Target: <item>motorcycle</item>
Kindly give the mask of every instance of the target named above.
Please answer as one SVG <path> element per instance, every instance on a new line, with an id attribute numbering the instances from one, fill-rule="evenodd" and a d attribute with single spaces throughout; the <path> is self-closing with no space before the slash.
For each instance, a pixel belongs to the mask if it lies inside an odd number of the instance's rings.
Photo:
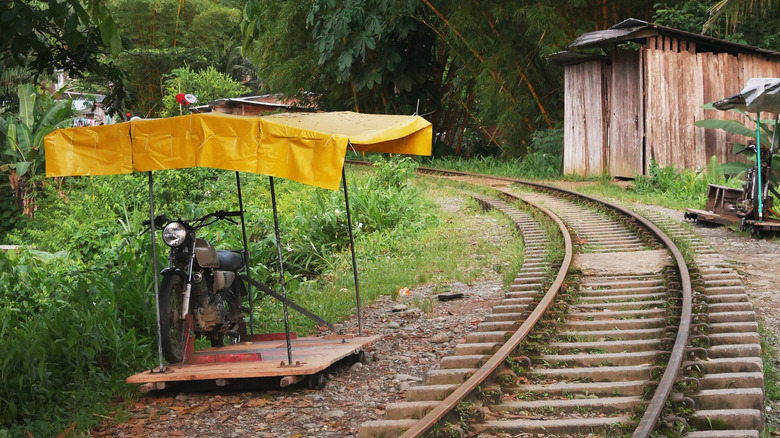
<path id="1" fill-rule="evenodd" d="M 231 217 L 241 217 L 241 212 L 218 211 L 193 220 L 170 220 L 164 214 L 155 218 L 155 228 L 162 228 L 162 240 L 170 248 L 167 267 L 160 272 L 163 278 L 159 290 L 159 309 L 158 322 L 161 332 L 161 344 L 163 355 L 169 363 L 177 363 L 182 361 L 187 338 L 186 318 L 192 314 L 192 331 L 194 336 L 202 336 L 210 339 L 212 347 L 223 346 L 227 337 L 229 344 L 238 341 L 240 326 L 247 309 L 240 307 L 246 292 L 245 286 L 239 275 L 248 262 L 246 252 L 237 250 L 217 250 L 207 241 L 197 237 L 198 231 L 221 220 L 225 220 L 237 224 Z M 148 227 L 152 221 L 147 220 L 143 224 Z"/>
<path id="2" fill-rule="evenodd" d="M 778 215 L 773 208 L 773 199 L 769 194 L 770 192 L 776 196 L 780 197 L 770 180 L 771 168 L 773 151 L 768 148 L 762 147 L 760 165 L 756 162 L 752 167 L 747 170 L 746 178 L 743 184 L 743 189 L 742 196 L 735 208 L 735 212 L 741 219 L 741 227 L 744 231 L 748 228 L 747 221 L 759 221 L 765 218 L 764 212 L 778 217 Z M 747 152 L 757 154 L 757 147 L 755 143 L 749 143 L 741 150 L 736 153 L 739 154 Z M 759 168 L 761 173 L 761 186 L 759 186 L 758 179 Z M 761 200 L 762 212 L 759 212 L 759 199 Z"/>

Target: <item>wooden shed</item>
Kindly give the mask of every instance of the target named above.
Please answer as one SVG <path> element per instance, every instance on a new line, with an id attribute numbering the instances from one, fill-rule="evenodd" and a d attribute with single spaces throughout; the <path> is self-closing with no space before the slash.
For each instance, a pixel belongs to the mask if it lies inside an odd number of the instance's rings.
<path id="1" fill-rule="evenodd" d="M 630 18 L 606 30 L 586 33 L 577 38 L 570 47 L 573 51 L 556 53 L 549 58 L 550 62 L 563 65 L 565 70 L 565 106 L 564 173 L 587 176 L 608 173 L 615 177 L 629 178 L 646 173 L 652 159 L 662 166 L 693 169 L 706 166 L 711 156 L 716 156 L 720 162 L 734 161 L 733 143 L 745 141 L 725 132 L 695 127 L 695 121 L 710 118 L 724 118 L 743 119 L 738 113 L 701 109 L 703 105 L 738 93 L 749 79 L 755 77 L 780 77 L 780 53 L 657 25 Z M 580 50 L 601 48 L 603 54 L 586 53 Z"/>

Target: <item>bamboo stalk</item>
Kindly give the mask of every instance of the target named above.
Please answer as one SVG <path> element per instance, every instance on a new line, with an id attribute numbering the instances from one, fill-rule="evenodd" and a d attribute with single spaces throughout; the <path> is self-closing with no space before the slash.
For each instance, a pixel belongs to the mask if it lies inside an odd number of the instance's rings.
<path id="1" fill-rule="evenodd" d="M 527 85 L 539 108 L 548 126 L 552 129 L 553 125 L 548 113 L 544 107 L 533 86 L 526 76 L 525 72 L 521 69 L 516 59 L 514 63 L 523 80 Z M 482 14 L 488 22 L 489 25 L 497 37 L 501 37 L 500 33 L 498 32 L 493 23 L 487 16 L 480 4 L 478 0 L 474 0 L 474 2 L 481 11 L 482 9 Z M 511 99 L 515 104 L 515 98 L 510 94 Z M 493 74 L 492 70 L 490 74 Z"/>
<path id="2" fill-rule="evenodd" d="M 462 100 L 457 100 L 463 107 L 469 116 L 470 116 L 477 122 L 477 126 L 490 138 L 491 142 L 495 144 L 498 148 L 502 150 L 505 154 L 506 152 L 491 133 L 485 128 L 479 120 L 470 110 Z"/>
<path id="3" fill-rule="evenodd" d="M 174 34 L 173 47 L 174 48 L 176 47 L 178 31 L 180 16 L 183 4 L 187 1 L 185 0 L 180 0 L 178 8 Z"/>

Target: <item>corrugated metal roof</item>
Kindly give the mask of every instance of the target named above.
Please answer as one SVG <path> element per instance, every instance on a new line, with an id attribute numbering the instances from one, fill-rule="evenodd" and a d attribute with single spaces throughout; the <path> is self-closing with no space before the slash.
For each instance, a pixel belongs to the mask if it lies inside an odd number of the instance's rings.
<path id="1" fill-rule="evenodd" d="M 734 53 L 758 53 L 770 56 L 780 56 L 780 52 L 760 48 L 699 34 L 692 33 L 631 18 L 615 25 L 606 30 L 590 32 L 581 35 L 568 47 L 572 49 L 603 48 L 614 43 L 633 41 L 659 35 L 673 36 L 695 42 L 714 49 Z"/>
<path id="2" fill-rule="evenodd" d="M 594 54 L 571 51 L 561 51 L 548 56 L 547 61 L 557 65 L 566 66 L 581 64 L 581 63 L 598 60 L 606 60 L 607 56 L 599 54 Z"/>
<path id="3" fill-rule="evenodd" d="M 751 78 L 741 92 L 735 95 L 720 100 L 713 103 L 714 107 L 721 110 L 739 109 L 743 111 L 754 112 L 763 112 L 780 113 L 780 78 Z"/>

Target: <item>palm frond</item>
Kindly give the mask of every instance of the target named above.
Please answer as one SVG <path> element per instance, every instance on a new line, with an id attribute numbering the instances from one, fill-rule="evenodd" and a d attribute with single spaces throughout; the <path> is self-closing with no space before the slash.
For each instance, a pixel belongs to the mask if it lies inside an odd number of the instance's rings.
<path id="1" fill-rule="evenodd" d="M 778 0 L 718 0 L 709 10 L 710 17 L 704 24 L 702 31 L 707 32 L 712 26 L 722 22 L 730 32 L 734 32 L 737 25 L 744 16 L 750 14 L 755 14 L 761 16 L 765 15 L 770 9 L 778 5 Z"/>

